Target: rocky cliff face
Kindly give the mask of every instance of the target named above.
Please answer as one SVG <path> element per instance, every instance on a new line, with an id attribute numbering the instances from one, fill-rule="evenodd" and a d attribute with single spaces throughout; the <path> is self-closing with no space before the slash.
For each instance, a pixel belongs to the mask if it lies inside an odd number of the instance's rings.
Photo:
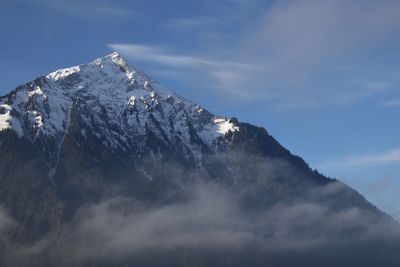
<path id="1" fill-rule="evenodd" d="M 228 234 L 235 237 L 238 232 L 244 232 L 262 244 L 283 241 L 276 239 L 282 231 L 290 232 L 287 237 L 302 241 L 321 237 L 335 239 L 335 248 L 343 252 L 349 247 L 337 245 L 348 237 L 353 242 L 369 237 L 382 240 L 376 229 L 383 225 L 397 233 L 396 223 L 373 206 L 354 190 L 313 170 L 299 157 L 293 155 L 276 141 L 265 129 L 241 122 L 234 118 L 226 118 L 214 115 L 200 106 L 164 88 L 135 67 L 129 65 L 117 52 L 90 63 L 56 71 L 19 87 L 0 99 L 0 201 L 7 210 L 14 223 L 7 233 L 2 257 L 9 266 L 63 266 L 124 266 L 138 262 L 153 265 L 169 262 L 173 265 L 243 265 L 253 252 L 248 251 L 252 245 L 248 245 L 235 257 L 235 252 L 241 243 L 233 249 L 227 243 L 215 250 L 222 253 L 206 253 L 204 247 L 184 242 L 178 247 L 187 250 L 185 257 L 177 253 L 171 240 L 171 250 L 156 248 L 158 260 L 151 256 L 135 257 L 137 245 L 126 244 L 128 254 L 107 258 L 97 256 L 96 251 L 86 257 L 62 257 L 75 246 L 89 245 L 79 238 L 70 240 L 68 231 L 84 213 L 92 214 L 94 210 L 87 209 L 116 198 L 129 198 L 144 209 L 160 208 L 191 203 L 193 195 L 197 196 L 194 185 L 217 185 L 222 187 L 216 193 L 233 199 L 232 205 L 241 210 L 240 215 L 231 217 L 223 229 L 234 229 Z M 297 225 L 291 212 L 281 225 L 275 219 L 300 203 L 306 205 L 305 216 L 312 210 L 313 220 L 304 219 L 304 225 Z M 272 264 L 293 265 L 279 254 L 284 250 L 299 256 L 297 249 L 283 247 L 278 254 L 262 249 L 256 255 L 269 255 Z M 381 263 L 384 257 L 391 258 L 399 247 L 390 240 L 390 249 L 378 252 L 381 258 L 374 261 L 367 259 L 356 263 Z M 211 206 L 198 205 L 194 209 L 210 211 L 223 200 L 219 198 L 212 202 L 213 196 L 209 196 Z M 276 212 L 255 223 L 246 219 L 272 210 Z M 129 217 L 115 231 L 127 225 L 135 230 L 140 223 Z M 198 227 L 209 227 L 219 233 L 208 220 L 219 216 L 211 213 Z M 141 209 L 137 210 L 129 206 L 128 211 L 112 215 L 125 218 L 127 214 L 141 214 Z M 331 221 L 344 217 L 340 225 L 321 227 L 327 223 L 323 217 Z M 263 265 L 267 259 L 257 256 L 254 265 Z M 116 233 L 103 240 L 111 244 Z M 189 219 L 182 228 L 194 227 Z M 247 226 L 237 228 L 236 219 Z M 299 257 L 306 265 L 315 263 Z M 228 207 L 223 205 L 216 210 L 223 212 Z M 326 264 L 321 257 L 315 264 Z M 219 241 L 209 237 L 205 243 Z M 97 229 L 98 223 L 89 229 Z M 336 240 L 336 235 L 345 238 Z M 26 257 L 37 260 L 26 261 Z M 177 213 L 174 217 L 186 215 Z M 168 228 L 164 232 L 174 232 Z M 333 252 L 325 255 L 337 255 Z M 203 194 L 198 198 L 203 201 Z"/>

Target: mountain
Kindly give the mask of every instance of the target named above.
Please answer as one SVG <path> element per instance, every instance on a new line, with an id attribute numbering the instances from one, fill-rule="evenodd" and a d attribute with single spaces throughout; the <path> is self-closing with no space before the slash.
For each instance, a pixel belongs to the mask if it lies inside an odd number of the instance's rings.
<path id="1" fill-rule="evenodd" d="M 87 64 L 59 70 L 20 86 L 0 99 L 0 202 L 3 207 L 0 211 L 0 262 L 7 266 L 306 266 L 399 266 L 399 227 L 395 221 L 372 205 L 357 192 L 337 180 L 326 177 L 311 168 L 300 157 L 293 155 L 281 145 L 263 128 L 240 122 L 236 119 L 217 116 L 198 105 L 163 87 L 134 66 L 130 65 L 116 52 Z"/>

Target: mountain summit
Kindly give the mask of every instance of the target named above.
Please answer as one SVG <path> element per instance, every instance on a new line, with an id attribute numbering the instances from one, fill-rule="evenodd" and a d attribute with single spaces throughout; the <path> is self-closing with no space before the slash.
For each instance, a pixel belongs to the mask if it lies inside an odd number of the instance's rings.
<path id="1" fill-rule="evenodd" d="M 55 71 L 18 87 L 0 98 L 0 265 L 7 266 L 308 266 L 399 266 L 400 238 L 399 226 L 395 221 L 372 205 L 357 192 L 339 181 L 327 177 L 310 168 L 306 162 L 283 147 L 263 128 L 213 114 L 196 104 L 163 87 L 137 68 L 129 64 L 116 52 L 89 63 Z"/>
<path id="2" fill-rule="evenodd" d="M 26 138 L 36 146 L 40 146 L 44 157 L 49 163 L 50 169 L 56 169 L 61 147 L 72 120 L 77 120 L 80 125 L 80 134 L 84 137 L 89 134 L 97 139 L 98 143 L 113 151 L 117 150 L 138 154 L 143 153 L 149 130 L 153 132 L 158 139 L 162 139 L 165 145 L 188 160 L 194 161 L 197 165 L 201 164 L 202 152 L 219 150 L 218 140 L 228 132 L 240 129 L 226 118 L 215 116 L 191 101 L 185 99 L 160 85 L 135 67 L 127 63 L 118 53 L 115 52 L 90 63 L 59 70 L 19 87 L 8 95 L 0 99 L 0 131 L 12 130 L 20 137 Z M 176 151 L 177 145 L 184 151 Z"/>

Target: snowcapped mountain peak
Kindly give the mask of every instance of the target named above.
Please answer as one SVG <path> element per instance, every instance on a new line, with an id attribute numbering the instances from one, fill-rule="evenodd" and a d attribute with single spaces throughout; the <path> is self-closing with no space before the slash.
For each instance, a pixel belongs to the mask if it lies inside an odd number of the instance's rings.
<path id="1" fill-rule="evenodd" d="M 151 80 L 144 73 L 137 68 L 129 64 L 123 59 L 119 53 L 115 52 L 100 58 L 99 58 L 90 63 L 76 66 L 68 68 L 58 70 L 47 75 L 46 78 L 53 81 L 57 81 L 67 79 L 74 79 L 69 76 L 78 77 L 90 79 L 92 83 L 94 78 L 99 78 L 98 76 L 106 77 L 109 81 L 114 82 L 117 80 L 122 81 L 128 84 L 136 84 L 141 85 L 144 89 L 145 85 Z"/>
<path id="2" fill-rule="evenodd" d="M 50 73 L 22 86 L 0 99 L 0 133 L 6 130 L 16 132 L 20 138 L 25 138 L 42 149 L 43 154 L 52 168 L 56 167 L 64 140 L 72 127 L 77 128 L 82 140 L 90 138 L 114 151 L 139 154 L 144 151 L 151 137 L 168 149 L 184 155 L 198 163 L 204 151 L 217 151 L 223 148 L 224 138 L 228 133 L 240 131 L 238 125 L 223 117 L 217 117 L 198 105 L 161 86 L 136 67 L 129 64 L 119 53 L 115 52 L 89 63 L 58 70 Z"/>
<path id="3" fill-rule="evenodd" d="M 99 76 L 105 77 L 109 81 L 114 82 L 117 80 L 125 82 L 127 84 L 134 84 L 141 85 L 145 89 L 149 89 L 148 83 L 155 83 L 143 72 L 134 66 L 127 63 L 117 51 L 110 54 L 95 60 L 90 63 L 57 70 L 46 75 L 45 78 L 54 82 L 65 80 L 72 80 L 77 77 L 90 79 L 91 82 Z M 115 89 L 119 89 L 116 86 Z"/>

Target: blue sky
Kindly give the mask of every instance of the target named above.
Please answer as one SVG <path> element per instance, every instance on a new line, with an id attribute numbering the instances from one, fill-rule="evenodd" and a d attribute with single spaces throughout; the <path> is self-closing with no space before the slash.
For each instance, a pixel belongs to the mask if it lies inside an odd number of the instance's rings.
<path id="1" fill-rule="evenodd" d="M 165 86 L 204 106 L 215 114 L 235 117 L 264 127 L 292 152 L 305 158 L 312 166 L 327 175 L 341 179 L 358 190 L 383 210 L 400 219 L 400 144 L 399 140 L 400 90 L 400 1 L 344 0 L 298 1 L 219 0 L 190 1 L 186 0 L 155 1 L 135 0 L 0 0 L 0 93 L 4 94 L 20 84 L 59 68 L 85 63 L 116 50 Z"/>

